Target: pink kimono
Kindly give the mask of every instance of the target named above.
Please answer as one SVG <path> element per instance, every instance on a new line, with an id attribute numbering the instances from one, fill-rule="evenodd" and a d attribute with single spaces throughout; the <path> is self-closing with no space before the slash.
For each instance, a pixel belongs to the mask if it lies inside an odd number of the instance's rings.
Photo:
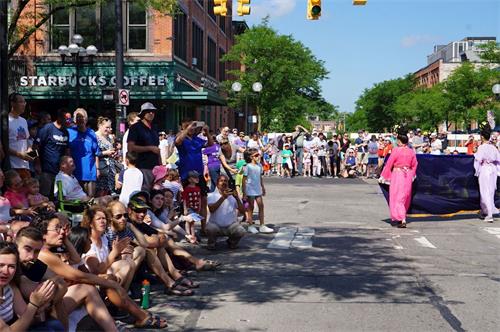
<path id="1" fill-rule="evenodd" d="M 416 155 L 413 149 L 412 149 L 405 146 L 394 148 L 381 174 L 382 178 L 390 182 L 389 193 L 389 204 L 391 219 L 395 221 L 401 221 L 406 219 L 406 215 L 411 202 L 412 184 L 416 173 L 417 165 Z"/>
<path id="2" fill-rule="evenodd" d="M 499 213 L 499 211 L 495 204 L 494 198 L 497 187 L 497 176 L 500 175 L 500 153 L 496 147 L 492 144 L 487 143 L 479 146 L 476 153 L 474 155 L 474 165 L 476 173 L 474 174 L 478 177 L 480 193 L 480 200 L 481 212 L 488 218 L 492 218 L 493 214 Z"/>

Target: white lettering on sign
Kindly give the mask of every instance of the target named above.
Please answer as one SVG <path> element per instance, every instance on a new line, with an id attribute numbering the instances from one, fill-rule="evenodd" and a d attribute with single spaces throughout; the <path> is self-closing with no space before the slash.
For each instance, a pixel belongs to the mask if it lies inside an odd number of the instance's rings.
<path id="1" fill-rule="evenodd" d="M 33 87 L 41 86 L 61 87 L 70 86 L 75 87 L 77 83 L 75 76 L 59 76 L 49 75 L 47 76 L 21 76 L 19 82 L 22 87 L 32 86 Z M 168 80 L 167 76 L 147 76 L 124 76 L 124 86 L 165 86 Z M 109 77 L 103 76 L 80 76 L 78 82 L 80 86 L 102 87 L 109 86 L 116 86 L 116 76 Z"/>

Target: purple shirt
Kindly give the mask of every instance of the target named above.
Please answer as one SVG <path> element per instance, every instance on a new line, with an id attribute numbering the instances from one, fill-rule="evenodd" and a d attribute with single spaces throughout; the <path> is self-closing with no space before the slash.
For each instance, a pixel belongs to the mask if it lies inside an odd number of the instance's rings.
<path id="1" fill-rule="evenodd" d="M 216 144 L 216 143 L 211 146 L 204 148 L 202 151 L 203 154 L 207 155 L 208 161 L 208 167 L 209 169 L 220 168 L 221 164 L 219 157 L 220 157 L 220 148 L 219 144 Z"/>

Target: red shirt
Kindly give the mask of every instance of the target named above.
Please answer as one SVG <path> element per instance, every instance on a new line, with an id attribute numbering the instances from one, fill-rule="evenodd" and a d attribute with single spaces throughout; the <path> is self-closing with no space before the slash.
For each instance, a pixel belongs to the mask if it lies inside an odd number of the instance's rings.
<path id="1" fill-rule="evenodd" d="M 182 198 L 186 207 L 193 210 L 197 212 L 199 212 L 201 207 L 201 190 L 199 186 L 191 186 L 187 185 L 182 193 Z"/>

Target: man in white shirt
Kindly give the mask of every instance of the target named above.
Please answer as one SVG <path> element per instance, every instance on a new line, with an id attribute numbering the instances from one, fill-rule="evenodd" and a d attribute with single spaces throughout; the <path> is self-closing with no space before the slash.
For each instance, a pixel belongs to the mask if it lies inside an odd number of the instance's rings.
<path id="1" fill-rule="evenodd" d="M 87 201 L 90 199 L 85 192 L 79 183 L 77 179 L 73 176 L 73 172 L 75 168 L 74 159 L 70 156 L 62 156 L 60 164 L 60 170 L 55 178 L 54 193 L 54 197 L 58 197 L 58 181 L 61 181 L 62 185 L 63 197 L 66 200 L 74 200 Z"/>
<path id="2" fill-rule="evenodd" d="M 442 145 L 442 144 L 441 140 L 437 138 L 437 133 L 432 133 L 430 137 L 431 139 L 431 154 L 434 155 L 441 155 Z"/>
<path id="3" fill-rule="evenodd" d="M 217 181 L 217 190 L 209 194 L 207 200 L 210 215 L 206 227 L 207 241 L 207 249 L 212 250 L 216 248 L 217 236 L 228 236 L 227 243 L 230 249 L 236 249 L 239 241 L 245 235 L 246 231 L 239 223 L 237 219 L 238 213 L 244 214 L 244 207 L 236 191 L 229 189 L 228 184 L 228 177 L 225 175 L 220 175 Z"/>
<path id="4" fill-rule="evenodd" d="M 141 171 L 135 166 L 138 156 L 137 152 L 127 152 L 126 158 L 125 160 L 127 169 L 124 171 L 121 192 L 119 199 L 119 201 L 125 206 L 129 205 L 128 204 L 131 193 L 136 191 L 140 191 L 142 186 L 143 180 L 143 175 Z"/>
<path id="5" fill-rule="evenodd" d="M 29 134 L 27 122 L 21 115 L 25 110 L 26 102 L 23 96 L 17 93 L 13 93 L 9 96 L 10 110 L 8 118 L 9 126 L 9 151 L 11 168 L 16 170 L 18 172 L 22 179 L 30 178 L 31 174 L 29 168 L 29 163 L 35 160 L 32 155 L 30 156 L 31 149 L 28 143 Z"/>
<path id="6" fill-rule="evenodd" d="M 129 132 L 129 129 L 128 129 L 127 129 L 123 136 L 122 143 L 123 162 L 125 165 L 126 156 L 128 149 L 128 145 L 127 141 Z M 138 122 L 140 119 L 137 112 L 130 112 L 127 117 L 127 121 L 128 125 L 129 128 L 134 124 Z"/>

